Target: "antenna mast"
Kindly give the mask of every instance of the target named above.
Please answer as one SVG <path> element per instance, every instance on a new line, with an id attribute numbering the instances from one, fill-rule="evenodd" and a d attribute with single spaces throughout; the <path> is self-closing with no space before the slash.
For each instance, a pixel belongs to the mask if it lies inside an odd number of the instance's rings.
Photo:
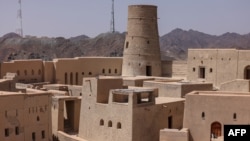
<path id="1" fill-rule="evenodd" d="M 21 0 L 18 0 L 19 8 L 17 11 L 17 14 L 18 26 L 16 30 L 16 33 L 20 35 L 22 37 L 23 37 L 23 33 L 22 20 L 22 13 Z"/>
<path id="2" fill-rule="evenodd" d="M 111 15 L 111 19 L 110 28 L 110 32 L 113 33 L 115 32 L 115 24 L 114 11 L 114 0 L 112 0 L 112 4 Z"/>

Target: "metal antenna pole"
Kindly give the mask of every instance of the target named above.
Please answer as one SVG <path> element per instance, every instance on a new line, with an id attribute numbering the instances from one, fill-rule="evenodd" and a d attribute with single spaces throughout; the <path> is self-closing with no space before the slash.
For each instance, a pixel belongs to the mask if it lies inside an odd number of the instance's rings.
<path id="1" fill-rule="evenodd" d="M 16 31 L 16 33 L 20 35 L 22 37 L 23 37 L 23 33 L 22 20 L 22 13 L 21 0 L 18 0 L 19 8 L 17 11 L 17 17 L 18 23 L 18 27 Z"/>
<path id="2" fill-rule="evenodd" d="M 112 0 L 112 4 L 111 15 L 111 19 L 110 32 L 113 33 L 115 32 L 115 23 L 114 10 L 114 0 Z"/>

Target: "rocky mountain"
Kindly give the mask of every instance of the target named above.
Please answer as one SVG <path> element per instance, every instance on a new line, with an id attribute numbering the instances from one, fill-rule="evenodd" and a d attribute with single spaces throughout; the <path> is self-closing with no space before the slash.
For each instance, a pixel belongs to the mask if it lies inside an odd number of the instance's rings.
<path id="1" fill-rule="evenodd" d="M 246 49 L 250 49 L 250 34 L 242 35 L 240 35 L 236 33 L 226 33 L 222 35 L 219 36 L 211 35 L 196 31 L 193 30 L 185 31 L 181 29 L 176 29 L 171 32 L 165 35 L 160 38 L 160 42 L 161 50 L 168 56 L 177 59 L 186 59 L 187 55 L 187 52 L 188 48 L 229 48 Z"/>
<path id="2" fill-rule="evenodd" d="M 53 38 L 43 37 L 39 38 L 30 36 L 23 38 L 14 33 L 9 33 L 0 38 L 0 60 L 5 61 L 21 59 L 36 59 L 51 60 L 54 58 L 68 58 L 86 56 L 122 56 L 124 40 L 125 38 L 125 33 L 105 33 L 101 34 L 94 38 L 90 38 L 87 36 L 83 35 L 66 39 L 62 37 Z"/>
<path id="3" fill-rule="evenodd" d="M 126 33 L 117 33 L 103 33 L 93 38 L 83 35 L 66 39 L 62 37 L 53 38 L 43 37 L 39 38 L 31 36 L 26 36 L 25 38 L 21 38 L 18 34 L 12 33 L 7 34 L 0 38 L 0 61 L 6 61 L 20 59 L 36 59 L 51 60 L 54 58 L 65 58 L 81 56 L 122 56 L 123 48 Z M 180 29 L 175 29 L 169 33 L 164 35 L 160 38 L 160 42 L 162 59 L 167 60 L 182 60 L 187 58 L 187 52 L 188 48 L 231 48 L 246 49 L 250 49 L 250 33 L 245 35 L 240 35 L 236 33 L 226 33 L 219 36 L 211 35 L 196 31 L 192 30 L 187 31 Z"/>

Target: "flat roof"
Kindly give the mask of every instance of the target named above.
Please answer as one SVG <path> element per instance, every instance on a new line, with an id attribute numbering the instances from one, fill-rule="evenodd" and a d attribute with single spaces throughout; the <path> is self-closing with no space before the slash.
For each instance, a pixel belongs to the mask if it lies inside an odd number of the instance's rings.
<path id="1" fill-rule="evenodd" d="M 82 99 L 80 97 L 82 96 L 53 96 L 53 98 L 67 100 L 73 100 Z"/>
<path id="2" fill-rule="evenodd" d="M 12 92 L 4 91 L 0 91 L 0 96 L 11 96 L 26 95 L 48 95 L 51 93 L 48 92 L 44 92 L 46 91 L 42 92 L 44 91 L 36 92 L 29 92 L 25 93 L 19 92 Z"/>
<path id="3" fill-rule="evenodd" d="M 17 60 L 12 60 L 8 62 L 7 61 L 1 62 L 4 63 L 9 63 L 22 62 L 32 62 L 30 61 L 37 62 L 43 62 L 43 60 L 41 59 L 21 59 Z"/>
<path id="4" fill-rule="evenodd" d="M 3 95 L 10 95 L 21 94 L 25 94 L 23 93 L 19 92 L 21 93 L 16 92 L 12 92 L 4 91 L 0 91 L 0 96 Z"/>
<path id="5" fill-rule="evenodd" d="M 9 79 L 0 79 L 0 83 L 1 82 L 11 81 Z"/>
<path id="6" fill-rule="evenodd" d="M 197 48 L 193 49 L 195 48 L 191 48 L 187 50 L 198 50 L 196 51 L 205 50 L 212 50 L 210 51 L 215 50 L 239 50 L 235 48 Z"/>
<path id="7" fill-rule="evenodd" d="M 122 79 L 122 76 L 110 76 L 100 75 L 96 78 L 103 79 Z M 90 76 L 90 78 L 91 78 L 91 77 Z"/>
<path id="8" fill-rule="evenodd" d="M 180 98 L 168 97 L 156 97 L 155 101 L 156 99 L 156 104 L 162 104 L 176 102 L 182 102 L 183 101 L 184 103 L 185 99 L 184 98 Z"/>
<path id="9" fill-rule="evenodd" d="M 194 91 L 188 94 L 189 95 L 199 95 L 214 96 L 242 96 L 247 97 L 245 96 L 249 97 L 250 96 L 250 92 L 240 92 L 224 91 Z"/>
<path id="10" fill-rule="evenodd" d="M 155 5 L 148 5 L 144 4 L 140 4 L 138 5 L 129 5 L 129 7 L 158 7 Z"/>
<path id="11" fill-rule="evenodd" d="M 160 81 L 155 80 L 153 81 L 144 81 L 150 83 L 165 84 L 180 85 L 196 85 L 207 84 L 211 84 L 212 86 L 212 83 L 202 82 L 198 82 L 184 81 L 177 81 L 171 80 L 173 81 L 169 80 L 158 80 Z"/>
<path id="12" fill-rule="evenodd" d="M 156 79 L 154 77 L 150 76 L 123 76 L 123 80 L 146 80 L 153 79 L 151 80 Z"/>
<path id="13" fill-rule="evenodd" d="M 154 90 L 150 88 L 146 89 L 148 88 L 143 89 L 139 89 L 135 88 L 136 89 L 115 89 L 112 91 L 113 93 L 122 94 L 127 94 L 133 92 L 137 93 L 150 92 L 154 92 Z"/>
<path id="14" fill-rule="evenodd" d="M 60 87 L 64 87 L 69 85 L 66 84 L 47 84 L 42 86 L 47 86 Z"/>
<path id="15" fill-rule="evenodd" d="M 67 58 L 57 58 L 53 59 L 53 62 L 61 61 L 68 60 L 73 60 L 88 59 L 122 59 L 122 57 L 107 57 L 93 56 L 89 56 L 85 57 L 81 57 Z"/>

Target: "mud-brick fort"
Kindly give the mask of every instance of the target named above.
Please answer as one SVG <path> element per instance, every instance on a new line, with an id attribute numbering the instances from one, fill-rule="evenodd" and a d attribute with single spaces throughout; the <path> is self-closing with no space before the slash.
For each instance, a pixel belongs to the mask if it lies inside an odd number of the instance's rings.
<path id="1" fill-rule="evenodd" d="M 150 5 L 130 5 L 128 9 L 127 33 L 124 45 L 124 54 L 123 58 L 113 57 L 81 57 L 56 59 L 52 61 L 32 60 L 19 60 L 8 62 L 2 62 L 0 66 L 0 141 L 7 141 L 132 141 L 223 141 L 224 125 L 231 124 L 249 124 L 250 118 L 250 55 L 250 51 L 231 49 L 189 49 L 187 61 L 165 61 L 160 59 L 160 52 L 157 19 L 157 7 Z"/>

